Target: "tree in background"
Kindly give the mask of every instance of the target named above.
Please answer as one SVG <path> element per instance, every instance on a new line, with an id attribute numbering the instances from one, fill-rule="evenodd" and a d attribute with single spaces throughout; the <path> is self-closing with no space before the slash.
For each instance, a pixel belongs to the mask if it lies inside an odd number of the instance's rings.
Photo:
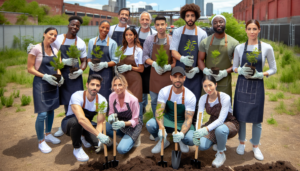
<path id="1" fill-rule="evenodd" d="M 8 22 L 4 15 L 1 13 L 0 14 L 0 25 L 4 24 L 8 25 L 11 23 L 9 22 Z"/>
<path id="2" fill-rule="evenodd" d="M 89 25 L 91 18 L 92 17 L 84 16 L 83 18 L 82 16 L 83 22 L 81 25 L 85 26 L 83 25 Z"/>
<path id="3" fill-rule="evenodd" d="M 52 16 L 46 15 L 42 21 L 38 23 L 40 24 L 38 25 L 67 25 L 69 24 L 68 19 L 70 17 L 65 14 L 61 15 L 56 15 Z"/>

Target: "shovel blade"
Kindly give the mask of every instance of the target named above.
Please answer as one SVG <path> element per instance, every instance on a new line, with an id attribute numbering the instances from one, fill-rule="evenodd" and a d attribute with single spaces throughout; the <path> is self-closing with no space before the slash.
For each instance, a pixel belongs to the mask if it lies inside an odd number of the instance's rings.
<path id="1" fill-rule="evenodd" d="M 117 167 L 119 163 L 119 162 L 120 161 L 116 160 L 116 156 L 114 156 L 114 160 L 111 161 L 111 162 L 112 167 Z"/>
<path id="2" fill-rule="evenodd" d="M 178 169 L 180 165 L 181 157 L 181 152 L 179 151 L 172 151 L 172 165 L 173 169 Z"/>
<path id="3" fill-rule="evenodd" d="M 103 164 L 103 169 L 107 169 L 111 167 L 111 163 L 112 162 L 108 161 L 108 157 L 104 157 L 106 158 L 106 163 Z"/>
<path id="4" fill-rule="evenodd" d="M 196 168 L 199 169 L 201 169 L 201 162 L 195 159 L 193 160 L 191 160 L 191 165 Z"/>
<path id="5" fill-rule="evenodd" d="M 158 165 L 163 167 L 167 167 L 167 162 L 165 161 L 163 161 L 163 156 L 161 156 L 161 161 L 159 163 L 158 161 Z"/>

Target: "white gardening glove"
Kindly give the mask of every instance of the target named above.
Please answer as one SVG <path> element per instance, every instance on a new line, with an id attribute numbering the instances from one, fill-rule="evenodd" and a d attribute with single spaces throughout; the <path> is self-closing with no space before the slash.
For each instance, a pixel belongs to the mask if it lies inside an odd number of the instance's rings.
<path id="1" fill-rule="evenodd" d="M 64 82 L 64 79 L 62 75 L 61 74 L 61 78 L 58 84 L 59 88 Z"/>
<path id="2" fill-rule="evenodd" d="M 27 48 L 27 54 L 29 54 L 31 50 L 35 45 L 34 45 L 31 43 L 30 43 Z"/>
<path id="3" fill-rule="evenodd" d="M 51 75 L 45 74 L 44 75 L 42 78 L 42 80 L 44 80 L 48 82 L 50 84 L 54 86 L 57 86 L 59 84 L 55 81 L 57 78 Z"/>
<path id="4" fill-rule="evenodd" d="M 212 76 L 216 79 L 214 80 L 219 81 L 225 77 L 227 77 L 228 74 L 226 70 L 220 70 L 218 75 L 212 74 Z"/>
<path id="5" fill-rule="evenodd" d="M 108 123 L 111 124 L 117 120 L 115 119 L 117 116 L 117 114 L 115 113 L 111 114 L 108 116 Z"/>
<path id="6" fill-rule="evenodd" d="M 250 76 L 250 74 L 254 73 L 253 72 L 251 68 L 250 67 L 246 67 L 246 63 L 242 66 L 244 67 L 238 67 L 238 73 L 239 75 Z"/>
<path id="7" fill-rule="evenodd" d="M 192 79 L 195 75 L 196 73 L 200 73 L 198 72 L 200 71 L 198 67 L 195 67 L 192 69 L 187 73 L 186 72 L 186 77 L 190 79 Z"/>
<path id="8" fill-rule="evenodd" d="M 98 143 L 98 146 L 94 146 L 95 148 L 95 152 L 98 153 L 100 152 L 103 147 L 103 142 L 102 144 L 100 140 Z"/>
<path id="9" fill-rule="evenodd" d="M 79 70 L 72 73 L 69 73 L 68 77 L 69 75 L 69 79 L 75 79 L 79 77 L 81 74 L 82 76 L 83 71 L 84 70 L 80 69 Z"/>
<path id="10" fill-rule="evenodd" d="M 180 61 L 181 62 L 185 64 L 186 66 L 190 66 L 191 67 L 193 65 L 194 61 L 192 57 L 193 56 L 181 56 Z"/>
<path id="11" fill-rule="evenodd" d="M 206 75 L 212 75 L 213 73 L 213 71 L 212 70 L 205 67 L 203 70 L 203 73 Z"/>
<path id="12" fill-rule="evenodd" d="M 93 72 L 94 70 L 95 72 L 94 67 L 98 65 L 99 64 L 93 64 L 92 62 L 88 62 L 89 69 L 90 68 Z"/>
<path id="13" fill-rule="evenodd" d="M 94 66 L 94 71 L 98 72 L 102 70 L 103 69 L 108 67 L 108 63 L 106 62 L 100 62 L 99 64 Z"/>
<path id="14" fill-rule="evenodd" d="M 167 134 L 166 130 L 164 129 L 163 131 L 160 129 L 159 128 L 158 136 L 161 141 L 162 139 L 163 138 L 164 138 L 164 141 L 166 140 Z M 164 130 L 165 133 L 165 136 L 163 137 L 163 133 Z"/>
<path id="15" fill-rule="evenodd" d="M 177 134 L 175 134 L 175 132 L 172 133 L 173 137 L 173 142 L 177 143 L 181 141 L 184 137 L 184 134 L 181 132 L 177 132 Z"/>
<path id="16" fill-rule="evenodd" d="M 129 71 L 133 70 L 132 69 L 132 66 L 130 65 L 124 64 L 120 66 L 118 66 L 118 69 L 119 73 L 123 73 Z"/>
<path id="17" fill-rule="evenodd" d="M 101 133 L 99 133 L 97 137 L 100 141 L 100 142 L 104 144 L 108 144 L 110 141 L 110 140 L 108 136 Z"/>
<path id="18" fill-rule="evenodd" d="M 67 59 L 62 59 L 62 63 L 65 65 L 70 66 L 74 66 L 78 63 L 78 59 L 69 58 Z"/>
<path id="19" fill-rule="evenodd" d="M 172 70 L 170 69 L 172 69 L 170 64 L 166 64 L 168 65 L 164 65 L 163 69 L 164 71 L 164 73 L 170 71 Z"/>
<path id="20" fill-rule="evenodd" d="M 123 121 L 117 121 L 112 124 L 112 128 L 116 131 L 122 128 L 125 128 L 125 122 Z"/>
<path id="21" fill-rule="evenodd" d="M 259 72 L 256 70 L 255 69 L 255 74 L 252 76 L 245 76 L 246 79 L 263 79 L 264 75 L 263 76 L 263 72 Z"/>
<path id="22" fill-rule="evenodd" d="M 153 61 L 152 66 L 155 70 L 157 73 L 157 74 L 162 75 L 163 71 L 163 70 L 164 69 L 159 66 L 158 65 L 155 61 Z"/>

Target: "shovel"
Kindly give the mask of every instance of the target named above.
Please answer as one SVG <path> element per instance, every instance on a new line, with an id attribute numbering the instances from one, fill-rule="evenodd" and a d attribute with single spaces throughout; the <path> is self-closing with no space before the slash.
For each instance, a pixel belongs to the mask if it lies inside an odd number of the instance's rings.
<path id="1" fill-rule="evenodd" d="M 198 146 L 195 146 L 195 157 L 194 161 L 192 158 L 191 162 L 191 165 L 199 169 L 201 169 L 201 163 L 202 162 L 198 161 L 198 152 L 199 150 Z M 197 130 L 200 129 L 200 128 L 202 124 L 202 112 L 199 112 L 200 120 L 198 123 L 197 128 Z"/>
<path id="2" fill-rule="evenodd" d="M 163 161 L 164 153 L 164 142 L 165 132 L 163 129 L 162 133 L 163 131 L 163 136 L 161 144 L 161 160 L 159 163 L 158 161 L 158 165 L 163 167 L 167 167 L 167 162 L 165 161 Z"/>
<path id="3" fill-rule="evenodd" d="M 104 148 L 104 154 L 106 161 L 107 162 L 103 164 L 103 169 L 108 169 L 110 166 L 110 162 L 108 161 L 107 146 L 106 144 L 103 144 Z M 106 120 L 104 120 L 103 125 L 103 134 L 106 135 Z M 106 114 L 104 114 L 104 118 L 106 118 Z"/>
<path id="4" fill-rule="evenodd" d="M 172 151 L 172 165 L 173 169 L 178 169 L 180 165 L 181 157 L 181 153 L 182 152 L 178 151 L 178 143 L 175 143 L 175 151 Z M 174 118 L 175 130 L 175 134 L 177 134 L 177 102 L 174 102 Z"/>
<path id="5" fill-rule="evenodd" d="M 113 167 L 117 167 L 119 163 L 118 159 L 117 161 L 116 158 L 116 132 L 114 129 L 113 134 L 113 152 L 114 160 L 111 161 L 112 168 Z M 116 116 L 115 121 L 118 121 L 118 119 Z"/>

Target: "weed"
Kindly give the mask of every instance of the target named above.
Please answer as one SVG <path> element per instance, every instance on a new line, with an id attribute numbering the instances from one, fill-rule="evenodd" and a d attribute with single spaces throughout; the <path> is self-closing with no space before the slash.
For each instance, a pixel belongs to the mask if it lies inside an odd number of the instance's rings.
<path id="1" fill-rule="evenodd" d="M 300 89 L 299 85 L 300 81 L 294 81 L 294 82 L 289 84 L 288 87 L 289 92 L 290 92 L 294 94 L 300 94 Z"/>
<path id="2" fill-rule="evenodd" d="M 21 112 L 26 111 L 26 109 L 19 107 L 18 106 L 16 112 Z"/>
<path id="3" fill-rule="evenodd" d="M 7 98 L 5 96 L 1 96 L 1 103 L 4 107 L 5 106 Z"/>
<path id="4" fill-rule="evenodd" d="M 280 45 L 282 46 L 279 46 L 279 53 L 282 54 L 283 54 L 284 50 L 284 46 Z"/>
<path id="5" fill-rule="evenodd" d="M 300 47 L 296 45 L 295 45 L 293 49 L 295 53 L 296 53 L 300 54 Z"/>
<path id="6" fill-rule="evenodd" d="M 296 107 L 298 113 L 299 111 L 300 113 L 300 98 L 298 98 L 298 99 L 294 101 L 293 106 Z"/>
<path id="7" fill-rule="evenodd" d="M 268 124 L 277 126 L 277 122 L 274 118 L 272 113 L 271 115 L 271 118 L 267 119 Z"/>
<path id="8" fill-rule="evenodd" d="M 279 80 L 275 77 L 269 77 L 271 78 L 264 79 L 264 82 L 267 89 L 277 89 L 278 81 Z"/>
<path id="9" fill-rule="evenodd" d="M 277 61 L 280 57 L 280 54 L 278 52 L 275 56 L 275 58 Z"/>
<path id="10" fill-rule="evenodd" d="M 15 89 L 13 93 L 10 94 L 15 98 L 18 98 L 20 93 L 20 90 L 15 91 Z"/>
<path id="11" fill-rule="evenodd" d="M 11 107 L 13 105 L 14 99 L 13 95 L 11 95 L 6 99 L 5 106 L 7 107 Z"/>
<path id="12" fill-rule="evenodd" d="M 6 71 L 5 65 L 4 64 L 0 64 L 0 74 L 4 74 Z"/>
<path id="13" fill-rule="evenodd" d="M 0 102 L 0 111 L 3 107 L 3 106 Z"/>
<path id="14" fill-rule="evenodd" d="M 269 101 L 278 101 L 278 99 L 276 95 L 272 94 L 270 94 L 269 97 Z"/>
<path id="15" fill-rule="evenodd" d="M 277 94 L 276 92 L 276 97 L 279 99 L 284 99 L 285 98 L 284 93 L 280 92 L 278 92 Z"/>
<path id="16" fill-rule="evenodd" d="M 283 101 L 282 102 L 281 100 L 279 105 L 275 107 L 275 110 L 280 114 L 285 113 L 287 110 Z"/>
<path id="17" fill-rule="evenodd" d="M 65 113 L 63 112 L 61 114 L 60 112 L 57 116 L 56 114 L 56 117 L 64 117 L 65 115 Z"/>
<path id="18" fill-rule="evenodd" d="M 0 89 L 0 96 L 1 98 L 4 94 L 5 90 L 2 86 Z"/>
<path id="19" fill-rule="evenodd" d="M 29 96 L 27 96 L 23 94 L 21 98 L 21 105 L 24 106 L 29 105 L 31 101 L 31 97 Z"/>
<path id="20" fill-rule="evenodd" d="M 285 66 L 286 65 L 288 65 L 292 63 L 293 61 L 293 52 L 289 50 L 286 50 L 283 55 L 281 61 L 281 65 L 283 69 Z"/>
<path id="21" fill-rule="evenodd" d="M 290 83 L 295 81 L 296 80 L 295 73 L 291 70 L 285 70 L 285 72 L 282 72 L 281 76 L 280 77 L 280 81 L 286 83 Z"/>

